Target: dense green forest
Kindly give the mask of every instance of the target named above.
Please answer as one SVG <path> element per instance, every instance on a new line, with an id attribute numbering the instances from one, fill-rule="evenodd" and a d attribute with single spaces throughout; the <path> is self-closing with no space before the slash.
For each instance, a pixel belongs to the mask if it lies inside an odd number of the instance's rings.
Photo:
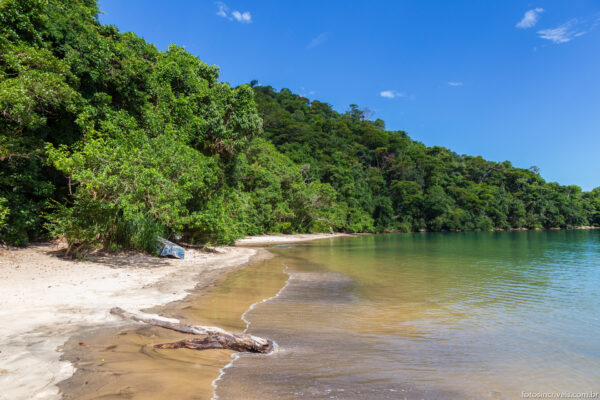
<path id="1" fill-rule="evenodd" d="M 386 131 L 382 120 L 372 121 L 356 104 L 345 113 L 336 112 L 330 105 L 252 82 L 235 88 L 218 80 L 219 70 L 174 45 L 162 52 L 132 33 L 121 33 L 114 27 L 99 24 L 96 0 L 5 0 L 0 2 L 0 242 L 19 245 L 46 237 L 65 238 L 75 251 L 94 247 L 152 249 L 155 236 L 177 237 L 192 243 L 230 243 L 240 236 L 270 232 L 363 232 L 437 230 L 479 230 L 600 225 L 600 189 L 585 193 L 578 187 L 546 183 L 534 169 L 517 169 L 508 162 L 496 163 L 477 157 L 460 155 L 441 147 L 428 147 L 409 138 L 404 131 Z"/>

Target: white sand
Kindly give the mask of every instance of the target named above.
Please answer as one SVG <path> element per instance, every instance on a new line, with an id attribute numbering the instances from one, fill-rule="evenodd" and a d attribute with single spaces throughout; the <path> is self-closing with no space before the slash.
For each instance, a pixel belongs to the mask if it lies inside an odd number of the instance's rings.
<path id="1" fill-rule="evenodd" d="M 307 241 L 340 237 L 349 236 L 353 236 L 353 235 L 342 233 L 317 233 L 315 234 L 292 234 L 270 235 L 266 235 L 252 236 L 237 240 L 234 244 L 239 245 L 261 245 L 276 244 L 300 242 Z"/>
<path id="2" fill-rule="evenodd" d="M 88 261 L 70 261 L 56 257 L 51 253 L 59 249 L 57 245 L 45 244 L 22 249 L 0 250 L 0 400 L 59 399 L 60 395 L 56 383 L 71 377 L 75 370 L 69 362 L 59 360 L 61 355 L 59 347 L 75 332 L 101 324 L 123 324 L 119 318 L 109 314 L 110 307 L 119 306 L 132 312 L 184 298 L 190 289 L 208 279 L 203 273 L 220 269 L 225 270 L 249 261 L 257 251 L 249 248 L 225 248 L 222 254 L 203 253 L 187 250 L 185 260 L 160 259 L 140 254 L 126 254 L 96 257 Z"/>

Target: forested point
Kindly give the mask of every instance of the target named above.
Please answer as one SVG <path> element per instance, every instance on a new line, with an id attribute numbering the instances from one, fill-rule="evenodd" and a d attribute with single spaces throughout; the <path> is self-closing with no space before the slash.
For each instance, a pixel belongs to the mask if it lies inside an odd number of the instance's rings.
<path id="1" fill-rule="evenodd" d="M 204 63 L 175 44 L 163 52 L 132 33 L 121 33 L 113 26 L 99 24 L 96 0 L 0 0 L 0 242 L 22 246 L 37 239 L 64 238 L 75 251 L 94 248 L 154 250 L 155 236 L 180 237 L 187 243 L 231 243 L 239 237 L 263 233 L 322 232 L 359 232 L 471 230 L 571 227 L 600 224 L 600 187 L 585 193 L 578 187 L 545 182 L 536 169 L 515 168 L 507 161 L 499 163 L 456 153 L 442 147 L 428 147 L 411 139 L 404 131 L 386 131 L 383 120 L 369 120 L 369 114 L 353 104 L 346 113 L 337 112 L 328 104 L 254 82 L 234 88 L 219 79 L 219 68 Z"/>

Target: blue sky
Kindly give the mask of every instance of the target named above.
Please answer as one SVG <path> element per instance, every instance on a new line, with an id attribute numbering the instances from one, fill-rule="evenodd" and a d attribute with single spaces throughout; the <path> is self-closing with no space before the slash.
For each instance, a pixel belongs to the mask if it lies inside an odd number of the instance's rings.
<path id="1" fill-rule="evenodd" d="M 578 185 L 587 191 L 600 185 L 600 2 L 596 0 L 550 1 L 358 1 L 231 1 L 221 2 L 190 0 L 100 0 L 101 22 L 115 25 L 122 31 L 132 31 L 163 50 L 171 43 L 181 45 L 204 61 L 221 67 L 221 79 L 236 85 L 256 79 L 262 84 L 280 88 L 286 87 L 297 93 L 332 104 L 340 112 L 353 103 L 374 111 L 373 117 L 384 119 L 387 129 L 407 131 L 411 137 L 428 145 L 445 146 L 461 154 L 480 155 L 494 161 L 509 160 L 519 167 L 539 166 L 545 180 Z"/>

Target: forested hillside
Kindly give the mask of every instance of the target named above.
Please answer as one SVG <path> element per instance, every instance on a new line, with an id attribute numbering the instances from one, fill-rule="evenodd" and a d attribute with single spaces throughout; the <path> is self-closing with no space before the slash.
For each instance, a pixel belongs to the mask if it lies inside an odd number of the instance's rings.
<path id="1" fill-rule="evenodd" d="M 366 114 L 355 105 L 350 105 L 350 110 L 342 114 L 335 112 L 330 105 L 298 96 L 285 89 L 278 92 L 269 87 L 255 87 L 255 99 L 264 125 L 264 137 L 274 144 L 278 150 L 300 166 L 305 180 L 328 183 L 335 189 L 341 209 L 348 210 L 343 226 L 337 228 L 353 231 L 388 230 L 412 231 L 421 229 L 434 230 L 489 230 L 495 228 L 535 228 L 570 227 L 600 223 L 600 188 L 584 194 L 578 186 L 565 186 L 545 182 L 535 167 L 528 169 L 515 168 L 507 161 L 499 163 L 487 161 L 482 158 L 457 154 L 443 147 L 428 147 L 409 138 L 405 131 L 386 131 L 382 120 L 369 121 Z"/>
<path id="2" fill-rule="evenodd" d="M 382 120 L 371 121 L 356 105 L 342 115 L 325 103 L 309 100 L 291 93 L 253 84 L 234 87 L 218 80 L 219 70 L 174 45 L 164 52 L 131 33 L 119 33 L 115 27 L 99 24 L 96 0 L 5 0 L 0 2 L 0 241 L 21 246 L 32 240 L 49 237 L 66 238 L 74 252 L 93 247 L 153 249 L 154 237 L 180 235 L 189 243 L 229 243 L 240 236 L 269 232 L 349 231 L 354 232 L 433 230 L 485 230 L 515 227 L 567 227 L 600 223 L 600 189 L 584 194 L 579 187 L 546 183 L 535 171 L 513 168 L 509 162 L 495 163 L 476 157 L 458 155 L 445 148 L 425 146 L 410 139 L 405 132 L 386 131 Z"/>

